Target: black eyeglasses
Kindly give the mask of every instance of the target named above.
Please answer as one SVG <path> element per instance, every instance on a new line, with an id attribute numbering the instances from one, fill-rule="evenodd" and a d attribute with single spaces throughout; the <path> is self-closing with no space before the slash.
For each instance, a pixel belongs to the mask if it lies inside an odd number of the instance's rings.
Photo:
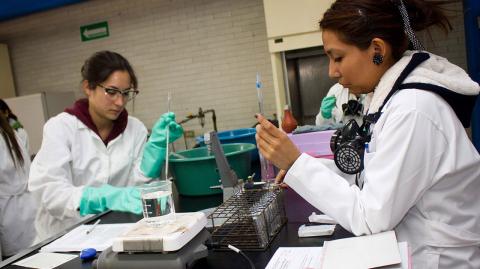
<path id="1" fill-rule="evenodd" d="M 130 88 L 123 90 L 121 90 L 113 88 L 106 87 L 101 84 L 98 84 L 98 86 L 104 89 L 105 93 L 105 95 L 113 101 L 114 101 L 120 96 L 126 100 L 129 101 L 135 98 L 139 91 L 135 89 Z"/>

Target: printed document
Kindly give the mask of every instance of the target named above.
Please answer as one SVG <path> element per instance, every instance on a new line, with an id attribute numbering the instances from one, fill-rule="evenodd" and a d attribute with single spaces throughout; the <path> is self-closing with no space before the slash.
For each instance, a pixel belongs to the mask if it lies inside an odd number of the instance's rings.
<path id="1" fill-rule="evenodd" d="M 314 269 L 321 269 L 322 247 L 279 247 L 265 269 L 307 269 L 305 268 Z"/>
<path id="2" fill-rule="evenodd" d="M 100 224 L 92 229 L 92 225 L 82 225 L 76 228 L 49 244 L 41 248 L 39 252 L 68 252 L 77 251 L 79 252 L 83 249 L 90 248 L 94 248 L 98 251 L 102 251 L 111 246 L 114 239 L 128 230 L 135 223 L 124 223 L 120 224 Z M 91 232 L 87 233 L 90 229 Z"/>

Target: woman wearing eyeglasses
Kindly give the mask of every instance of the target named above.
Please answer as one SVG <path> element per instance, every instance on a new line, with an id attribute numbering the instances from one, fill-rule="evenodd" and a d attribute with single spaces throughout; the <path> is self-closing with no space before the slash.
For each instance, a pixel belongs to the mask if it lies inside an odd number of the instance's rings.
<path id="1" fill-rule="evenodd" d="M 36 228 L 40 240 L 50 236 L 80 221 L 82 216 L 98 213 L 109 210 L 129 212 L 141 214 L 142 208 L 139 191 L 133 186 L 159 177 L 161 166 L 165 156 L 166 140 L 166 127 L 170 127 L 169 140 L 172 142 L 182 135 L 182 128 L 177 124 L 173 113 L 165 114 L 158 120 L 147 143 L 147 128 L 137 119 L 130 116 L 125 108 L 126 104 L 138 94 L 136 76 L 129 62 L 118 53 L 107 51 L 99 51 L 86 60 L 81 70 L 82 78 L 81 87 L 87 98 L 78 100 L 73 106 L 51 119 L 45 124 L 42 145 L 31 166 L 29 182 L 29 189 L 34 192 L 39 202 L 39 209 L 36 220 Z"/>

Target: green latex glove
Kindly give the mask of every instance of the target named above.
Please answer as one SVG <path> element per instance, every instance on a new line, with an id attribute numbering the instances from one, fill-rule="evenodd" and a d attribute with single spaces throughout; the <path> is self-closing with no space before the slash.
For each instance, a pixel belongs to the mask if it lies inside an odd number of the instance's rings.
<path id="1" fill-rule="evenodd" d="M 83 216 L 89 214 L 95 214 L 103 212 L 109 209 L 115 211 L 130 212 L 136 214 L 140 214 L 143 212 L 140 192 L 136 187 L 116 187 L 106 184 L 105 184 L 100 187 L 92 187 L 88 186 L 84 188 L 81 198 L 80 205 L 80 215 Z"/>
<path id="2" fill-rule="evenodd" d="M 143 156 L 140 168 L 145 175 L 149 177 L 156 178 L 160 176 L 162 163 L 164 162 L 165 158 L 167 138 L 167 128 L 169 128 L 169 143 L 171 143 L 180 137 L 183 133 L 183 128 L 175 122 L 175 115 L 173 112 L 169 112 L 162 115 L 158 121 L 154 124 L 150 138 L 146 144 L 143 152 Z"/>
<path id="3" fill-rule="evenodd" d="M 321 106 L 320 111 L 321 109 L 321 115 L 324 117 L 322 118 L 328 119 L 332 118 L 332 111 L 335 106 L 336 102 L 336 97 L 334 96 L 328 96 L 322 99 Z"/>
<path id="4" fill-rule="evenodd" d="M 167 125 L 169 129 L 169 143 L 173 142 L 177 139 L 183 134 L 183 130 L 182 126 L 175 122 L 175 115 L 173 112 L 169 112 L 163 114 L 160 118 L 154 125 L 152 129 L 152 132 L 149 138 L 149 142 L 154 144 L 158 147 L 166 147 L 166 141 Z"/>
<path id="5" fill-rule="evenodd" d="M 15 130 L 17 130 L 21 128 L 24 128 L 22 124 L 18 121 L 15 121 L 11 123 L 11 127 Z"/>

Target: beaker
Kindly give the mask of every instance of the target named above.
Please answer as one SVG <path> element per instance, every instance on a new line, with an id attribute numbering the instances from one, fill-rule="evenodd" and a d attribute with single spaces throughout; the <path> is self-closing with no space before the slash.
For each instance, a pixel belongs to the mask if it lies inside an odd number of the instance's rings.
<path id="1" fill-rule="evenodd" d="M 145 220 L 149 225 L 154 226 L 159 226 L 165 224 L 172 223 L 175 219 L 175 211 L 173 198 L 172 193 L 172 185 L 171 181 L 167 180 L 157 180 L 139 187 L 141 194 L 143 209 L 143 215 Z"/>

